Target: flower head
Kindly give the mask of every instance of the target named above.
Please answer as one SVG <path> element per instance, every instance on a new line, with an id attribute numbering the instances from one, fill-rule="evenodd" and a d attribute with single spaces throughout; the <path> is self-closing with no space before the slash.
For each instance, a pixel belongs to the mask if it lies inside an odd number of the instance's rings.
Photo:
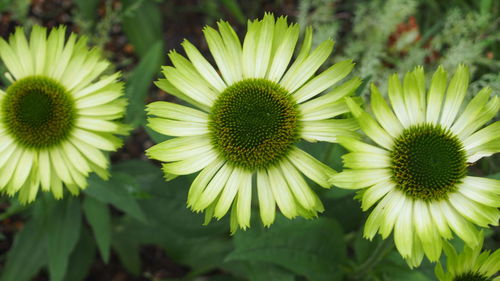
<path id="1" fill-rule="evenodd" d="M 371 240 L 378 231 L 385 239 L 394 230 L 395 245 L 410 266 L 418 266 L 425 254 L 432 261 L 438 260 L 442 250 L 443 238 L 450 239 L 453 231 L 472 248 L 479 244 L 479 236 L 475 225 L 486 227 L 490 224 L 497 225 L 500 217 L 499 207 L 500 181 L 467 175 L 467 166 L 481 158 L 500 151 L 500 121 L 479 129 L 495 116 L 500 106 L 499 96 L 490 97 L 492 89 L 486 88 L 481 91 L 467 104 L 463 103 L 469 81 L 468 68 L 460 65 L 447 87 L 447 73 L 440 66 L 434 74 L 429 90 L 426 92 L 423 68 L 419 67 L 405 75 L 402 86 L 396 74 L 389 79 L 388 95 L 392 106 L 392 110 L 387 104 L 375 85 L 371 85 L 371 106 L 375 119 L 349 99 L 347 103 L 365 133 L 376 144 L 369 144 L 347 137 L 339 138 L 339 142 L 351 152 L 343 156 L 346 170 L 331 177 L 332 184 L 342 188 L 363 189 L 359 194 L 364 211 L 375 205 L 366 223 L 364 233 Z"/>
<path id="2" fill-rule="evenodd" d="M 39 189 L 52 192 L 57 199 L 63 197 L 63 185 L 74 195 L 87 186 L 86 178 L 90 172 L 96 172 L 102 177 L 107 177 L 108 160 L 103 152 L 116 150 L 122 143 L 114 134 L 126 134 L 126 127 L 114 120 L 123 116 L 126 105 L 118 73 L 95 81 L 109 65 L 108 61 L 102 60 L 98 50 L 88 50 L 85 37 L 78 38 L 74 33 L 65 41 L 66 27 L 54 28 L 47 38 L 47 29 L 35 25 L 27 41 L 23 28 L 18 28 L 7 42 L 0 38 L 0 57 L 9 71 L 6 76 L 13 82 L 5 91 L 0 90 L 0 149 L 2 156 L 0 160 L 0 191 L 12 195 L 19 193 L 20 202 L 29 202 L 34 200 Z"/>
<path id="3" fill-rule="evenodd" d="M 435 268 L 435 273 L 439 280 L 440 281 L 500 281 L 500 276 L 494 277 L 500 270 L 500 249 L 498 249 L 494 252 L 486 251 L 481 252 L 482 244 L 482 238 L 477 247 L 471 248 L 465 245 L 461 254 L 457 254 L 454 248 L 447 242 L 443 244 L 447 260 L 446 269 L 446 273 L 443 269 L 442 265 L 438 263 Z"/>
<path id="4" fill-rule="evenodd" d="M 306 182 L 303 175 L 325 188 L 329 187 L 328 179 L 334 171 L 297 147 L 296 143 L 302 139 L 309 141 L 335 141 L 338 135 L 357 136 L 352 132 L 358 127 L 354 119 L 332 119 L 349 111 L 342 98 L 352 93 L 360 85 L 360 80 L 355 78 L 319 97 L 318 95 L 338 82 L 349 74 L 353 66 L 352 61 L 344 61 L 334 65 L 318 75 L 314 75 L 332 52 L 333 42 L 328 39 L 311 52 L 312 31 L 307 29 L 300 52 L 295 60 L 290 64 L 299 35 L 299 25 L 288 24 L 286 18 L 266 14 L 262 20 L 250 21 L 243 45 L 229 23 L 222 21 L 218 22 L 218 31 L 210 27 L 203 29 L 211 53 L 218 67 L 218 72 L 189 41 L 182 43 L 188 59 L 173 51 L 169 55 L 173 65 L 162 68 L 165 78 L 156 82 L 160 88 L 192 104 L 194 108 L 166 102 L 155 102 L 148 105 L 150 115 L 149 126 L 160 133 L 177 137 L 154 146 L 146 152 L 149 157 L 166 162 L 163 166 L 167 179 L 200 171 L 189 190 L 188 205 L 195 211 L 205 210 L 207 221 L 212 217 L 221 218 L 231 209 L 231 228 L 234 233 L 238 225 L 244 229 L 250 225 L 252 186 L 256 183 L 261 219 L 265 225 L 273 224 L 276 205 L 285 216 L 291 218 L 296 216 L 313 217 L 323 210 L 322 203 Z"/>

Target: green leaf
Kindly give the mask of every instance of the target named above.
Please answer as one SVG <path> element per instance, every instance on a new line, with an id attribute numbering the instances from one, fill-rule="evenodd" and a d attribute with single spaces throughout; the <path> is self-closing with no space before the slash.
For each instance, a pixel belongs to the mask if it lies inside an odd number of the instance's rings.
<path id="1" fill-rule="evenodd" d="M 51 209 L 50 216 L 46 220 L 46 234 L 45 238 L 49 257 L 48 264 L 49 273 L 52 281 L 56 281 L 63 280 L 67 270 L 69 257 L 79 239 L 81 224 L 81 212 L 79 199 L 69 196 L 59 201 L 46 196 L 51 199 L 46 206 Z"/>
<path id="2" fill-rule="evenodd" d="M 236 249 L 226 257 L 228 261 L 239 260 L 249 261 L 266 262 L 281 266 L 293 272 L 305 276 L 311 280 L 324 281 L 341 280 L 343 274 L 338 266 L 346 257 L 346 248 L 342 230 L 335 220 L 326 218 L 319 218 L 312 220 L 298 219 L 292 220 L 280 219 L 269 229 L 260 230 L 254 227 L 244 232 L 238 232 L 235 236 Z"/>
<path id="3" fill-rule="evenodd" d="M 223 265 L 224 270 L 227 270 L 238 276 L 246 277 L 251 281 L 294 281 L 295 277 L 293 273 L 283 268 L 269 263 L 249 261 L 232 261 L 234 262 L 229 262 Z"/>
<path id="4" fill-rule="evenodd" d="M 226 7 L 236 19 L 239 23 L 243 25 L 246 21 L 246 17 L 242 11 L 237 1 L 235 0 L 221 0 L 222 4 Z"/>
<path id="5" fill-rule="evenodd" d="M 96 249 L 94 241 L 90 233 L 86 228 L 82 228 L 82 232 L 80 236 L 80 240 L 73 251 L 71 255 L 68 268 L 67 273 L 64 280 L 79 281 L 83 281 L 88 274 L 90 268 L 93 262 L 95 257 Z"/>
<path id="6" fill-rule="evenodd" d="M 108 206 L 104 203 L 89 196 L 86 196 L 84 200 L 83 207 L 84 212 L 85 216 L 91 227 L 94 234 L 95 241 L 96 241 L 102 258 L 105 263 L 109 261 L 111 238 L 111 219 L 110 212 Z"/>
<path id="7" fill-rule="evenodd" d="M 12 246 L 8 253 L 6 262 L 2 270 L 0 281 L 10 281 L 14 280 L 19 281 L 29 281 L 46 263 L 46 249 L 43 237 L 45 232 L 38 226 L 34 220 L 31 220 L 26 223 L 21 231 L 16 235 Z"/>
<path id="8" fill-rule="evenodd" d="M 500 173 L 497 173 L 489 175 L 486 177 L 490 178 L 500 180 Z"/>
<path id="9" fill-rule="evenodd" d="M 98 0 L 76 0 L 74 1 L 78 8 L 80 13 L 81 13 L 86 20 L 93 21 L 96 19 L 98 6 L 100 1 Z"/>
<path id="10" fill-rule="evenodd" d="M 113 237 L 112 244 L 113 248 L 118 256 L 121 262 L 125 267 L 128 271 L 137 276 L 140 272 L 141 265 L 141 261 L 139 253 L 139 248 L 140 242 L 132 235 L 130 235 L 122 230 Z"/>
<path id="11" fill-rule="evenodd" d="M 127 174 L 136 179 L 142 192 L 151 196 L 139 201 L 141 208 L 147 216 L 149 224 L 145 224 L 130 216 L 126 216 L 116 222 L 114 229 L 118 230 L 113 236 L 123 240 L 130 239 L 140 244 L 156 244 L 162 246 L 176 263 L 192 267 L 191 277 L 213 269 L 221 265 L 228 252 L 232 250 L 232 242 L 227 238 L 228 232 L 228 224 L 226 219 L 203 226 L 203 215 L 194 213 L 186 207 L 187 192 L 191 182 L 188 177 L 181 177 L 169 182 L 165 182 L 162 171 L 156 166 L 144 161 L 133 160 L 120 163 L 113 167 L 113 173 Z M 136 263 L 128 262 L 136 267 Z"/>
<path id="12" fill-rule="evenodd" d="M 141 124 L 145 124 L 146 117 L 144 109 L 145 101 L 149 89 L 158 72 L 163 61 L 163 42 L 158 40 L 149 48 L 145 56 L 140 61 L 138 65 L 134 70 L 126 85 L 125 94 L 128 99 L 129 103 L 125 120 L 126 123 L 131 124 L 134 128 Z"/>
<path id="13" fill-rule="evenodd" d="M 124 7 L 122 22 L 125 34 L 135 48 L 140 57 L 146 57 L 149 51 L 151 46 L 155 45 L 159 40 L 161 43 L 161 49 L 163 49 L 162 34 L 162 22 L 160 10 L 156 2 L 149 0 L 143 0 L 139 1 L 135 0 L 122 0 Z"/>
<path id="14" fill-rule="evenodd" d="M 139 220 L 146 222 L 146 218 L 137 201 L 133 194 L 138 188 L 138 183 L 134 178 L 125 174 L 117 173 L 113 173 L 113 176 L 107 181 L 102 180 L 94 175 L 88 178 L 89 185 L 83 192 L 104 203 L 109 203 L 128 214 Z"/>

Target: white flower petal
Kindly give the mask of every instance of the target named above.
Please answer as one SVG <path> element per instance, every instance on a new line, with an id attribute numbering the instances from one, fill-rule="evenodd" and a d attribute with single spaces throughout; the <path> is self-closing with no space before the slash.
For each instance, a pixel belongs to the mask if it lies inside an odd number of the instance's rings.
<path id="1" fill-rule="evenodd" d="M 189 136 L 204 135 L 209 133 L 209 129 L 207 124 L 201 123 L 196 123 L 184 121 L 180 121 L 161 118 L 148 118 L 148 127 L 162 134 L 172 136 Z"/>
<path id="2" fill-rule="evenodd" d="M 275 167 L 268 168 L 268 174 L 271 190 L 278 206 L 283 215 L 289 218 L 293 218 L 297 216 L 297 208 L 295 204 L 295 201 L 283 175 L 279 169 Z"/>
<path id="3" fill-rule="evenodd" d="M 182 121 L 202 123 L 208 123 L 208 114 L 204 112 L 188 107 L 173 103 L 161 101 L 157 101 L 147 105 L 146 110 L 150 115 L 154 115 L 158 117 Z"/>
<path id="4" fill-rule="evenodd" d="M 443 106 L 440 122 L 441 125 L 446 128 L 450 127 L 455 119 L 464 98 L 466 93 L 469 82 L 469 72 L 468 67 L 460 64 L 456 71 L 451 80 L 448 88 L 446 94 L 445 100 Z"/>
<path id="5" fill-rule="evenodd" d="M 281 85 L 291 93 L 295 92 L 299 88 L 318 70 L 320 66 L 324 63 L 331 53 L 333 49 L 334 41 L 328 40 L 322 43 L 298 66 L 294 67 L 295 63 L 290 67 L 280 82 L 280 86 Z"/>
<path id="6" fill-rule="evenodd" d="M 391 171 L 386 168 L 382 169 L 348 169 L 336 174 L 331 177 L 330 182 L 335 186 L 347 189 L 359 189 L 368 187 L 376 184 L 385 182 L 389 182 L 392 176 Z"/>
<path id="7" fill-rule="evenodd" d="M 439 118 L 441 110 L 443 99 L 446 90 L 447 82 L 447 73 L 442 66 L 439 66 L 435 73 L 433 75 L 430 87 L 428 92 L 427 101 L 426 122 L 435 124 L 438 123 Z"/>
<path id="8" fill-rule="evenodd" d="M 262 170 L 257 170 L 257 185 L 258 197 L 260 212 L 260 216 L 264 226 L 270 226 L 274 222 L 275 218 L 276 201 L 275 201 L 270 181 L 266 171 Z"/>
<path id="9" fill-rule="evenodd" d="M 330 87 L 347 76 L 351 71 L 354 66 L 353 60 L 347 60 L 342 62 L 335 64 L 326 70 L 309 81 L 301 87 L 297 91 L 292 94 L 297 101 L 297 103 L 301 103 L 312 98 Z"/>
<path id="10" fill-rule="evenodd" d="M 297 148 L 292 148 L 288 155 L 288 158 L 295 167 L 300 171 L 307 177 L 321 186 L 325 188 L 328 188 L 332 185 L 328 182 L 331 176 L 336 173 L 333 169 L 322 163 L 304 151 Z"/>

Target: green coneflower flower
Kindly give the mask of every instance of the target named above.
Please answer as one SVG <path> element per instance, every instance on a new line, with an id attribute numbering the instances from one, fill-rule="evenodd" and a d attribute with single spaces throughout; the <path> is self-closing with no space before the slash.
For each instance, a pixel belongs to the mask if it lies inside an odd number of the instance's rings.
<path id="1" fill-rule="evenodd" d="M 472 248 L 465 246 L 462 253 L 457 254 L 454 248 L 447 242 L 443 245 L 447 260 L 446 269 L 446 273 L 440 263 L 436 264 L 435 271 L 436 277 L 441 281 L 500 281 L 500 276 L 498 276 L 500 269 L 500 250 L 497 250 L 490 255 L 490 251 L 485 251 L 481 252 L 482 244 L 482 240 L 480 240 L 480 244 L 476 247 Z"/>
<path id="2" fill-rule="evenodd" d="M 365 188 L 360 194 L 363 211 L 377 203 L 365 225 L 364 235 L 371 240 L 378 231 L 385 239 L 394 230 L 395 245 L 410 266 L 419 266 L 424 254 L 432 261 L 436 261 L 441 254 L 443 238 L 450 239 L 453 231 L 471 247 L 478 245 L 479 236 L 475 224 L 486 228 L 489 224 L 498 225 L 500 200 L 500 181 L 481 177 L 467 176 L 467 166 L 481 158 L 500 151 L 500 121 L 481 129 L 483 125 L 495 116 L 500 106 L 498 95 L 490 99 L 491 89 L 483 89 L 460 111 L 469 83 L 468 68 L 459 66 L 447 88 L 447 73 L 440 66 L 435 73 L 427 94 L 423 68 L 418 67 L 412 72 L 407 73 L 402 86 L 397 75 L 390 76 L 388 95 L 392 105 L 393 112 L 375 86 L 371 86 L 371 107 L 376 120 L 349 99 L 347 103 L 365 133 L 376 145 L 364 143 L 348 137 L 339 138 L 339 143 L 351 151 L 343 157 L 346 170 L 332 177 L 332 183 L 339 187 L 352 189 Z"/>
<path id="3" fill-rule="evenodd" d="M 149 157 L 166 162 L 163 166 L 167 179 L 201 171 L 191 186 L 188 197 L 188 206 L 195 211 L 206 211 L 206 220 L 212 217 L 222 218 L 231 207 L 231 228 L 234 233 L 238 225 L 243 229 L 250 225 L 252 182 L 256 183 L 261 218 L 265 226 L 272 224 L 275 218 L 275 205 L 288 219 L 297 216 L 312 217 L 323 210 L 322 203 L 306 182 L 302 174 L 323 187 L 329 188 L 328 180 L 334 171 L 297 147 L 295 143 L 301 139 L 309 141 L 335 141 L 338 135 L 356 136 L 353 132 L 357 127 L 355 119 L 331 119 L 349 110 L 342 98 L 353 92 L 360 84 L 360 79 L 353 79 L 318 98 L 314 98 L 348 75 L 353 67 L 352 61 L 345 61 L 334 65 L 319 75 L 313 75 L 331 54 L 334 43 L 328 39 L 311 52 L 312 31 L 308 28 L 299 55 L 288 68 L 299 36 L 299 26 L 295 24 L 288 25 L 286 18 L 281 17 L 276 20 L 272 14 L 266 14 L 262 20 L 250 21 L 243 45 L 230 25 L 223 21 L 218 22 L 219 31 L 206 26 L 204 34 L 221 76 L 188 40 L 183 43 L 188 59 L 173 51 L 169 55 L 174 67 L 169 66 L 162 68 L 166 78 L 157 82 L 157 86 L 194 105 L 197 109 L 166 102 L 154 102 L 148 106 L 149 114 L 157 116 L 149 119 L 149 126 L 160 133 L 177 137 L 154 146 L 146 152 Z"/>
<path id="4" fill-rule="evenodd" d="M 14 34 L 10 36 L 8 43 L 0 37 L 0 57 L 9 71 L 6 75 L 12 83 L 5 91 L 0 90 L 0 191 L 12 196 L 19 192 L 19 200 L 24 203 L 35 200 L 39 187 L 45 191 L 51 191 L 56 198 L 63 197 L 63 184 L 73 194 L 86 187 L 88 174 L 94 171 L 102 177 L 107 177 L 108 160 L 102 151 L 114 151 L 121 145 L 121 141 L 113 134 L 126 134 L 125 126 L 113 120 L 123 116 L 126 105 L 118 73 L 95 81 L 110 64 L 102 59 L 98 50 L 88 50 L 86 46 L 86 38 L 72 34 L 65 43 L 66 27 L 54 28 L 47 37 L 47 29 L 35 25 L 27 41 L 23 28 L 17 28 Z"/>

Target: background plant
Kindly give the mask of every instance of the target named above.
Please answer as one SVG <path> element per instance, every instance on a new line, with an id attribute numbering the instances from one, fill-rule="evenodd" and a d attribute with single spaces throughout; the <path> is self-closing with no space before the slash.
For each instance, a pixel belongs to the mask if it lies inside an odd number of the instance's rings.
<path id="1" fill-rule="evenodd" d="M 365 218 L 351 191 L 316 189 L 327 210 L 316 220 L 286 220 L 280 216 L 270 229 L 264 229 L 258 220 L 252 221 L 252 229 L 229 236 L 227 218 L 203 226 L 203 215 L 190 212 L 185 206 L 188 187 L 193 177 L 185 176 L 166 183 L 157 164 L 145 160 L 143 151 L 162 138 L 145 128 L 144 104 L 154 100 L 175 100 L 172 96 L 152 86 L 166 60 L 167 50 L 178 47 L 183 38 L 187 38 L 208 55 L 208 49 L 200 31 L 205 24 L 213 25 L 220 17 L 229 20 L 242 35 L 247 18 L 262 17 L 264 10 L 287 15 L 289 19 L 314 28 L 316 44 L 330 37 L 337 42 L 332 60 L 340 61 L 351 57 L 357 64 L 354 74 L 365 80 L 357 93 L 364 97 L 368 91 L 367 82 L 376 82 L 384 93 L 388 75 L 397 72 L 404 73 L 419 64 L 430 70 L 441 64 L 451 70 L 462 62 L 471 65 L 473 83 L 468 93 L 472 94 L 485 85 L 492 87 L 495 94 L 500 93 L 500 2 L 491 0 L 471 1 L 393 0 L 353 1 L 331 0 L 274 1 L 198 0 L 187 1 L 131 0 L 0 0 L 0 34 L 5 37 L 19 24 L 28 28 L 37 23 L 47 26 L 66 24 L 71 30 L 88 36 L 93 45 L 103 48 L 104 55 L 114 63 L 116 70 L 122 70 L 130 104 L 125 120 L 136 128 L 123 149 L 112 156 L 112 179 L 106 182 L 92 176 L 88 187 L 80 197 L 65 196 L 65 200 L 57 201 L 48 194 L 41 194 L 35 204 L 20 206 L 15 198 L 0 198 L 0 281 L 23 280 L 225 280 L 279 281 L 298 280 L 435 280 L 432 264 L 424 263 L 419 269 L 411 271 L 393 248 L 393 242 L 378 240 L 371 242 L 364 240 L 361 233 Z M 303 143 L 302 148 L 339 171 L 342 167 L 340 156 L 345 152 L 339 145 L 322 143 L 312 145 Z M 474 173 L 500 179 L 499 156 L 479 161 L 473 168 Z M 486 233 L 485 248 L 499 248 L 500 233 L 497 227 Z M 3 89 L 9 83 L 2 74 Z M 6 70 L 0 65 L 0 74 Z"/>

